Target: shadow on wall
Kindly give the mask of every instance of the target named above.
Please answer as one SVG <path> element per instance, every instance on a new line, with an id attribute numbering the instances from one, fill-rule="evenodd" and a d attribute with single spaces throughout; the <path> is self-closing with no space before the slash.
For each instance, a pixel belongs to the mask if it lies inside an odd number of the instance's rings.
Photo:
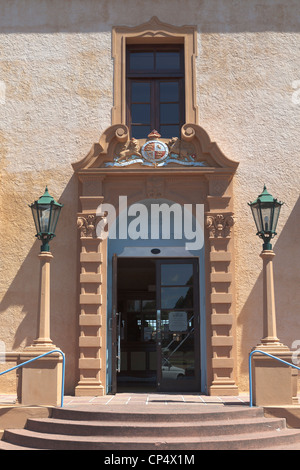
<path id="1" fill-rule="evenodd" d="M 228 6 L 224 7 L 224 0 L 184 0 L 172 0 L 168 6 L 165 2 L 138 2 L 134 0 L 128 0 L 124 3 L 117 0 L 103 0 L 95 2 L 94 0 L 75 0 L 69 1 L 51 0 L 40 2 L 33 0 L 28 0 L 24 2 L 13 2 L 11 7 L 3 6 L 0 12 L 0 30 L 5 33 L 56 33 L 60 32 L 73 33 L 83 32 L 90 33 L 105 31 L 110 31 L 112 26 L 122 24 L 135 25 L 151 20 L 154 10 L 160 21 L 177 24 L 180 17 L 180 24 L 190 23 L 193 18 L 193 24 L 197 23 L 201 32 L 206 33 L 224 33 L 255 32 L 274 31 L 281 32 L 299 32 L 299 0 L 293 0 L 277 2 L 273 0 L 259 0 L 255 1 L 243 0 L 236 2 L 228 2 Z"/>
<path id="2" fill-rule="evenodd" d="M 273 241 L 273 248 L 276 255 L 273 262 L 274 276 L 275 302 L 277 325 L 277 338 L 291 349 L 293 341 L 300 340 L 300 271 L 298 265 L 300 258 L 299 230 L 300 210 L 300 198 L 299 198 L 282 230 L 278 234 Z M 248 356 L 252 348 L 259 344 L 263 336 L 263 273 L 262 270 L 238 318 L 238 322 L 242 327 L 242 352 L 245 359 L 242 365 L 242 373 L 248 373 Z M 258 245 L 257 255 L 258 257 L 262 248 Z M 256 256 L 254 252 L 249 256 Z"/>
<path id="3" fill-rule="evenodd" d="M 76 224 L 77 206 L 77 185 L 76 178 L 72 176 L 58 201 L 64 205 L 57 225 L 56 236 L 50 243 L 50 249 L 53 255 L 51 263 L 51 297 L 50 301 L 51 321 L 51 327 L 50 336 L 55 346 L 59 347 L 66 355 L 66 388 L 74 389 L 74 384 L 69 383 L 75 379 L 78 353 L 77 348 L 78 337 L 77 314 L 77 271 L 76 267 L 77 259 L 77 228 Z M 38 258 L 41 242 L 36 240 L 17 273 L 0 304 L 0 314 L 3 327 L 15 328 L 13 350 L 18 351 L 31 344 L 37 336 L 37 325 L 39 293 L 40 262 Z M 32 218 L 31 212 L 29 208 L 27 217 Z"/>

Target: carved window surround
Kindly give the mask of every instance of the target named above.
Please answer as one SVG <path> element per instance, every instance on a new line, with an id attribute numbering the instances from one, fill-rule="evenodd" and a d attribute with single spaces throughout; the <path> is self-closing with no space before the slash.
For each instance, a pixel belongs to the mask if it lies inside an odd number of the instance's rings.
<path id="1" fill-rule="evenodd" d="M 121 26 L 113 28 L 112 39 L 112 53 L 114 60 L 114 106 L 112 112 L 112 124 L 126 124 L 126 45 L 131 44 L 168 44 L 173 43 L 180 44 L 184 44 L 185 68 L 185 110 L 186 122 L 194 123 L 198 123 L 198 114 L 196 102 L 196 88 L 195 57 L 197 54 L 197 44 L 196 27 L 188 25 L 178 27 L 160 22 L 157 17 L 152 17 L 150 21 L 141 25 L 134 27 Z"/>

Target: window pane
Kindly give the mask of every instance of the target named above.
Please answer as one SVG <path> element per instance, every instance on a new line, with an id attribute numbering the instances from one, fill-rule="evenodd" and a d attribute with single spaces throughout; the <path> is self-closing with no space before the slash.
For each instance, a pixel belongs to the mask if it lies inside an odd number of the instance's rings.
<path id="1" fill-rule="evenodd" d="M 181 264 L 163 264 L 161 267 L 161 284 L 165 286 L 168 285 L 173 285 L 182 286 L 191 285 L 193 282 L 193 264 Z"/>
<path id="2" fill-rule="evenodd" d="M 156 59 L 156 69 L 159 70 L 179 71 L 180 69 L 180 53 L 178 52 L 157 52 Z"/>
<path id="3" fill-rule="evenodd" d="M 127 316 L 127 340 L 130 341 L 140 341 L 141 337 L 141 315 L 137 313 L 133 313 Z"/>
<path id="4" fill-rule="evenodd" d="M 193 287 L 162 287 L 161 290 L 161 307 L 170 309 L 175 308 L 179 309 L 193 307 Z"/>
<path id="5" fill-rule="evenodd" d="M 177 137 L 180 138 L 180 126 L 178 125 L 162 125 L 164 126 L 160 126 L 159 131 L 162 137 L 165 138 Z"/>
<path id="6" fill-rule="evenodd" d="M 135 70 L 142 71 L 150 71 L 154 69 L 154 53 L 152 52 L 131 52 L 129 58 L 130 56 L 129 63 L 130 69 L 131 71 Z"/>
<path id="7" fill-rule="evenodd" d="M 170 382 L 173 381 L 175 385 L 179 380 L 183 383 L 190 380 L 195 376 L 195 345 L 193 329 L 194 327 L 192 318 L 193 314 L 188 311 L 188 329 L 184 331 L 173 332 L 170 328 L 170 323 L 172 327 L 172 316 L 173 312 L 163 311 L 162 314 L 162 348 L 162 377 Z"/>
<path id="8" fill-rule="evenodd" d="M 160 104 L 160 123 L 163 124 L 175 124 L 179 122 L 179 104 Z"/>
<path id="9" fill-rule="evenodd" d="M 131 92 L 131 96 L 132 102 L 150 102 L 150 84 L 149 82 L 143 83 L 145 82 L 133 82 L 132 85 Z"/>
<path id="10" fill-rule="evenodd" d="M 132 122 L 136 124 L 138 123 L 145 124 L 150 124 L 150 104 L 132 104 L 131 108 L 131 112 Z"/>
<path id="11" fill-rule="evenodd" d="M 129 300 L 127 303 L 127 311 L 133 311 L 137 312 L 141 310 L 141 304 L 140 300 Z"/>
<path id="12" fill-rule="evenodd" d="M 148 135 L 149 135 L 151 131 L 150 126 L 143 126 L 132 125 L 131 128 L 131 136 L 137 139 L 146 139 Z"/>
<path id="13" fill-rule="evenodd" d="M 179 100 L 179 86 L 178 82 L 160 82 L 160 102 L 180 101 Z"/>
<path id="14" fill-rule="evenodd" d="M 142 300 L 142 310 L 144 311 L 151 310 L 155 310 L 156 308 L 156 301 L 154 300 Z"/>
<path id="15" fill-rule="evenodd" d="M 154 341 L 156 337 L 156 312 L 154 313 L 145 313 L 143 316 L 143 341 L 150 342 Z"/>

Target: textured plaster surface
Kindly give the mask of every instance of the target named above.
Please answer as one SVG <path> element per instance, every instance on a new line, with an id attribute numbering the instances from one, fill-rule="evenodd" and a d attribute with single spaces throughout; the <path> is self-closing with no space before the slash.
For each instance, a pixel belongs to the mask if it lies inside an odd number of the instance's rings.
<path id="1" fill-rule="evenodd" d="M 77 187 L 70 164 L 86 155 L 91 146 L 111 123 L 111 109 L 113 105 L 113 63 L 111 55 L 111 28 L 118 25 L 134 26 L 147 21 L 154 15 L 161 21 L 177 25 L 197 25 L 198 34 L 197 81 L 197 99 L 200 124 L 229 158 L 240 162 L 234 183 L 235 197 L 235 234 L 238 382 L 241 391 L 248 389 L 247 358 L 249 351 L 262 338 L 262 263 L 259 255 L 261 248 L 247 203 L 259 194 L 265 183 L 272 194 L 285 202 L 280 219 L 274 250 L 276 254 L 274 265 L 279 339 L 290 347 L 295 339 L 300 341 L 299 290 L 300 281 L 298 236 L 300 208 L 299 195 L 300 169 L 299 146 L 300 112 L 300 62 L 299 33 L 300 3 L 296 0 L 243 0 L 231 2 L 223 0 L 172 0 L 142 2 L 134 0 L 69 0 L 24 0 L 0 1 L 0 308 L 0 340 L 4 342 L 7 350 L 20 350 L 36 337 L 36 317 L 38 305 L 39 243 L 34 241 L 34 229 L 28 204 L 43 193 L 46 183 L 51 194 L 64 205 L 55 240 L 50 244 L 54 258 L 51 264 L 52 293 L 51 304 L 51 338 L 67 355 L 67 392 L 72 391 L 77 379 L 76 374 L 78 332 L 76 233 Z M 8 390 L 13 387 L 14 378 L 5 376 L 0 385 Z"/>

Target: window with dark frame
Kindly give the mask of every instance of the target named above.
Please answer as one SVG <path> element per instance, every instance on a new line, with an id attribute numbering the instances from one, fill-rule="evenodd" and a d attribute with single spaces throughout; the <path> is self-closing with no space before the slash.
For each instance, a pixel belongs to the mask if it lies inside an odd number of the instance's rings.
<path id="1" fill-rule="evenodd" d="M 180 129 L 185 122 L 184 85 L 184 62 L 183 45 L 128 45 L 127 50 L 126 64 L 127 80 L 127 124 L 130 130 L 131 136 L 137 139 L 147 138 L 148 134 L 155 128 L 164 138 L 180 137 Z"/>

